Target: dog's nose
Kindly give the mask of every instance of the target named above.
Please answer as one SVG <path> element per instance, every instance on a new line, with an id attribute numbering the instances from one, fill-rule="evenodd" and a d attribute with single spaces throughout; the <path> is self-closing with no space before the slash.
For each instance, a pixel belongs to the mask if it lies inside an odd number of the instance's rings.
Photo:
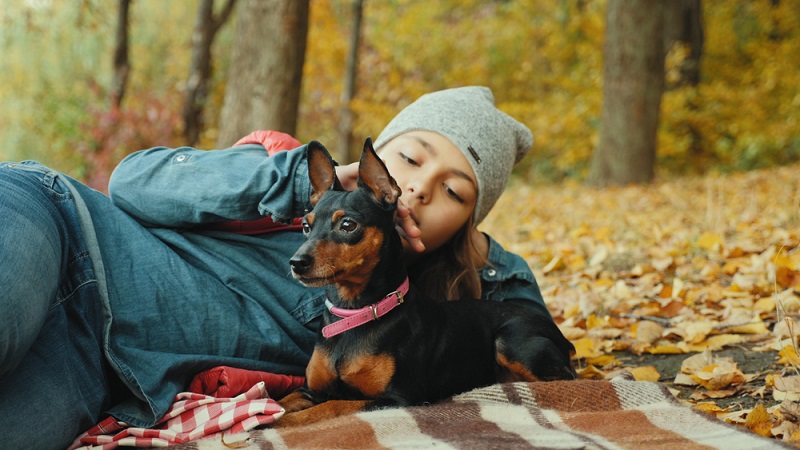
<path id="1" fill-rule="evenodd" d="M 314 261 L 312 256 L 308 254 L 304 253 L 294 255 L 290 260 L 290 265 L 293 272 L 299 275 L 305 274 L 310 268 L 313 264 Z"/>

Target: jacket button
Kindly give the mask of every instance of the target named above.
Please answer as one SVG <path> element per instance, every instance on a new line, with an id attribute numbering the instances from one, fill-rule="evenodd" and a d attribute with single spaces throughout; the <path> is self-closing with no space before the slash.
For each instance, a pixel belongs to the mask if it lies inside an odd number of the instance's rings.
<path id="1" fill-rule="evenodd" d="M 488 276 L 493 277 L 496 275 L 496 270 L 492 269 L 489 269 L 487 272 Z"/>
<path id="2" fill-rule="evenodd" d="M 186 160 L 186 155 L 179 155 L 176 157 L 176 161 L 178 162 L 182 162 Z"/>

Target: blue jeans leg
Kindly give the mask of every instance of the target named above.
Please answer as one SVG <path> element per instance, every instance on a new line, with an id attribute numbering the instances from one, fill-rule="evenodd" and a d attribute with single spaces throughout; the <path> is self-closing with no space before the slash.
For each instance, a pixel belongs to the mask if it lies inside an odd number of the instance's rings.
<path id="1" fill-rule="evenodd" d="M 0 367 L 0 433 L 4 448 L 65 449 L 78 434 L 94 425 L 110 403 L 109 372 L 102 353 L 103 309 L 71 195 L 57 174 L 38 164 L 0 165 L 0 287 Z"/>

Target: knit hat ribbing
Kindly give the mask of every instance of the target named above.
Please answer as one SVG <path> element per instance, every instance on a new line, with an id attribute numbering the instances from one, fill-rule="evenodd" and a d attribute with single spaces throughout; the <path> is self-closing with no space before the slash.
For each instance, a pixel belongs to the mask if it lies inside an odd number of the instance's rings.
<path id="1" fill-rule="evenodd" d="M 415 130 L 423 130 L 435 132 L 447 138 L 465 155 L 477 177 L 478 193 L 473 219 L 477 226 L 486 216 L 504 190 L 514 165 L 522 159 L 532 146 L 533 136 L 528 128 L 510 116 L 496 108 L 491 90 L 485 87 L 471 86 L 449 89 L 425 94 L 402 110 L 382 131 L 375 142 L 375 148 L 379 149 L 392 139 L 403 133 Z"/>

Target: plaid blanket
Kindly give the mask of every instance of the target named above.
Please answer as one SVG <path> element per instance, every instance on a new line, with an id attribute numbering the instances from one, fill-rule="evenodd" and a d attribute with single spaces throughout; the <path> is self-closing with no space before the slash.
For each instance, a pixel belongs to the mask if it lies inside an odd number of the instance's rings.
<path id="1" fill-rule="evenodd" d="M 269 449 L 316 448 L 457 448 L 638 449 L 759 449 L 794 448 L 777 441 L 761 437 L 679 404 L 662 384 L 618 378 L 610 381 L 581 380 L 568 382 L 498 384 L 468 392 L 431 406 L 385 409 L 344 416 L 314 424 L 286 429 L 260 429 L 240 436 L 236 442 L 226 436 L 224 445 L 219 439 L 207 439 L 180 445 L 174 449 L 226 449 L 230 446 Z"/>

